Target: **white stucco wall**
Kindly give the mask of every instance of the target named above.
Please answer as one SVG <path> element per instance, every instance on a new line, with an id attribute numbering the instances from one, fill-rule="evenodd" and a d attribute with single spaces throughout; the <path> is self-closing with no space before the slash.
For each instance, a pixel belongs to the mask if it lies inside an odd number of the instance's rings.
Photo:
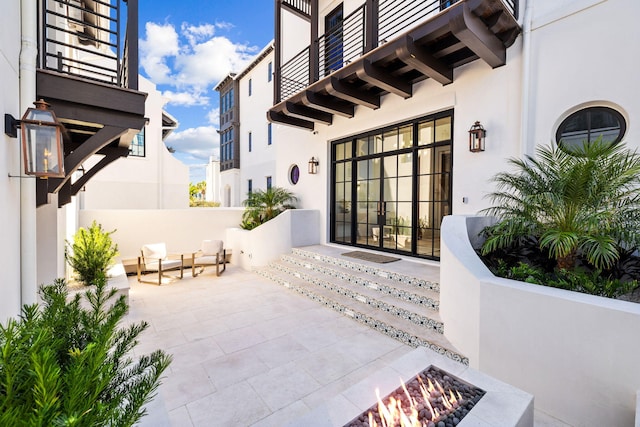
<path id="1" fill-rule="evenodd" d="M 218 159 L 211 156 L 207 165 L 206 170 L 206 181 L 205 200 L 213 202 L 221 203 L 220 172 L 220 163 Z"/>
<path id="2" fill-rule="evenodd" d="M 293 247 L 297 247 L 318 244 L 320 239 L 320 218 L 318 210 L 296 209 L 285 211 L 273 219 L 251 230 L 245 230 L 237 228 L 227 230 L 227 235 L 229 242 L 229 246 L 233 251 L 233 263 L 238 265 L 247 270 L 264 266 L 277 259 L 283 254 L 289 253 Z"/>
<path id="3" fill-rule="evenodd" d="M 274 62 L 273 50 L 259 62 L 252 66 L 251 70 L 242 76 L 239 81 L 240 129 L 240 184 L 242 201 L 246 198 L 248 179 L 253 180 L 253 190 L 266 189 L 266 176 L 272 176 L 272 186 L 281 186 L 276 177 L 276 148 L 278 144 L 278 139 L 276 133 L 272 131 L 272 144 L 268 145 L 268 123 L 265 112 L 273 105 L 273 78 L 268 81 L 268 64 Z M 253 150 L 249 151 L 249 133 L 251 133 L 252 145 Z M 252 91 L 250 96 L 248 89 L 249 80 L 252 80 Z"/>
<path id="4" fill-rule="evenodd" d="M 494 277 L 477 257 L 468 238 L 475 236 L 488 219 L 451 216 L 444 218 L 442 238 L 440 313 L 445 326 L 445 335 L 461 352 L 469 357 L 470 366 L 533 394 L 536 407 L 571 425 L 580 426 L 594 425 L 629 426 L 635 421 L 636 393 L 640 386 L 640 372 L 637 368 L 637 356 L 640 352 L 640 340 L 636 339 L 640 326 L 640 304 L 594 296 Z"/>
<path id="5" fill-rule="evenodd" d="M 310 24 L 303 19 L 286 10 L 282 10 L 282 14 L 283 42 L 281 47 L 282 51 L 282 64 L 284 64 L 300 52 L 310 44 Z M 295 37 L 287 37 L 286 34 L 295 34 Z"/>
<path id="6" fill-rule="evenodd" d="M 533 119 L 532 140 L 539 144 L 548 144 L 555 136 L 555 130 L 562 120 L 580 106 L 595 105 L 611 106 L 621 112 L 627 120 L 627 132 L 625 140 L 634 147 L 640 147 L 640 129 L 636 124 L 640 111 L 640 103 L 635 90 L 630 89 L 636 86 L 637 70 L 640 66 L 640 55 L 628 50 L 640 37 L 640 31 L 635 18 L 640 12 L 640 3 L 633 0 L 609 0 L 605 1 L 584 0 L 570 2 L 564 7 L 559 6 L 548 13 L 542 13 L 549 9 L 535 4 L 535 10 L 544 9 L 534 14 L 531 59 L 533 80 L 532 115 Z M 594 28 L 604 28 L 596 32 Z"/>
<path id="7" fill-rule="evenodd" d="M 167 100 L 156 89 L 155 85 L 143 77 L 139 77 L 140 91 L 148 93 L 145 103 L 145 117 L 150 120 L 145 127 L 145 157 L 131 156 L 117 160 L 100 171 L 87 183 L 85 193 L 80 193 L 83 200 L 83 208 L 88 209 L 174 209 L 189 207 L 189 173 L 188 166 L 182 163 L 168 151 L 162 139 L 162 109 Z M 91 162 L 96 162 L 100 159 L 91 159 Z"/>
<path id="8" fill-rule="evenodd" d="M 0 284 L 0 322 L 4 322 L 8 317 L 18 315 L 21 307 L 20 286 L 20 193 L 21 179 L 16 177 L 12 178 L 8 175 L 19 176 L 21 173 L 21 165 L 20 138 L 9 138 L 3 131 L 0 137 L 0 204 L 0 223 L 2 227 L 0 233 L 0 257 L 3 261 L 3 265 Z M 0 79 L 0 115 L 10 114 L 19 120 L 24 112 L 20 110 L 19 87 L 19 56 L 21 43 L 20 38 L 20 0 L 9 0 L 3 7 L 3 12 L 0 16 Z"/>
<path id="9" fill-rule="evenodd" d="M 81 210 L 79 216 L 79 227 L 89 227 L 93 220 L 102 225 L 103 229 L 107 231 L 118 230 L 111 236 L 118 245 L 121 259 L 137 258 L 143 244 L 165 242 L 169 251 L 174 252 L 191 252 L 199 249 L 202 241 L 206 239 L 226 239 L 226 229 L 236 227 L 240 224 L 243 209 L 235 208 L 189 208 L 174 210 L 122 210 L 118 209 L 108 210 Z"/>

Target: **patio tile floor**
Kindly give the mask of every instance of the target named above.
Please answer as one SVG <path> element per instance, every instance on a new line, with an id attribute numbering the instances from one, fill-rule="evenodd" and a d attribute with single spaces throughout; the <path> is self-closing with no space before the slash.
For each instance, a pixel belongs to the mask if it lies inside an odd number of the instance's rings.
<path id="1" fill-rule="evenodd" d="M 267 280 L 255 274 L 230 265 L 220 278 L 208 273 L 192 278 L 188 273 L 184 278 L 162 286 L 138 283 L 135 278 L 130 278 L 130 321 L 145 320 L 151 325 L 141 338 L 135 353 L 141 354 L 160 348 L 173 355 L 174 359 L 156 398 L 149 406 L 149 414 L 141 420 L 140 426 L 281 426 L 298 418 L 323 401 L 354 384 L 412 349 L 405 345 Z"/>
<path id="2" fill-rule="evenodd" d="M 141 338 L 135 354 L 144 354 L 159 348 L 173 355 L 175 359 L 166 373 L 156 398 L 148 406 L 148 413 L 138 425 L 143 427 L 256 426 L 264 427 L 288 425 L 319 405 L 388 366 L 402 356 L 411 352 L 412 348 L 339 314 L 258 275 L 229 264 L 226 272 L 218 278 L 208 271 L 194 279 L 187 273 L 184 278 L 162 286 L 138 283 L 135 277 L 130 277 L 129 312 L 127 320 L 133 322 L 146 321 L 151 325 Z M 542 416 L 539 425 L 562 425 Z"/>

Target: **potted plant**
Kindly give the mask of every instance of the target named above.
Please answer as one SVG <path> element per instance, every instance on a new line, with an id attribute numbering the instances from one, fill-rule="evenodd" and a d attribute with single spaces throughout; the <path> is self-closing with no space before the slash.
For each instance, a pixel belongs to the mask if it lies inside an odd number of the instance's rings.
<path id="1" fill-rule="evenodd" d="M 87 286 L 93 284 L 97 278 L 106 278 L 108 269 L 113 263 L 118 254 L 117 244 L 112 241 L 111 236 L 116 230 L 109 232 L 104 231 L 101 225 L 93 221 L 92 225 L 87 229 L 80 227 L 74 236 L 72 244 L 66 240 L 65 254 L 65 258 L 68 264 L 72 267 L 76 274 L 79 282 Z"/>
<path id="2" fill-rule="evenodd" d="M 428 217 L 424 216 L 425 217 L 420 217 L 418 220 L 418 239 L 422 239 L 424 235 L 424 230 L 425 230 L 430 227 L 429 226 L 429 221 Z"/>
<path id="3" fill-rule="evenodd" d="M 481 249 L 485 262 L 495 274 L 514 279 L 604 296 L 613 297 L 626 293 L 638 286 L 638 258 L 633 254 L 640 245 L 640 155 L 625 148 L 623 144 L 606 143 L 600 139 L 567 149 L 560 145 L 553 147 L 542 147 L 537 150 L 537 156 L 510 160 L 515 172 L 503 172 L 496 175 L 497 190 L 489 195 L 495 205 L 484 212 L 498 218 L 498 223 L 484 229 L 483 234 L 486 239 Z"/>

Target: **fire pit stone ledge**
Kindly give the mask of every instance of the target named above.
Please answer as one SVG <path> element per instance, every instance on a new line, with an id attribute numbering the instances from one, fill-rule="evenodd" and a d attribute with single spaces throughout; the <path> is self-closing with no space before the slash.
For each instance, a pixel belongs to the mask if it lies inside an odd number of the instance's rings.
<path id="1" fill-rule="evenodd" d="M 533 427 L 534 399 L 532 395 L 466 366 L 455 362 L 424 347 L 420 347 L 344 391 L 311 411 L 301 418 L 294 421 L 288 426 L 323 427 L 332 426 L 341 427 L 369 409 L 376 401 L 375 389 L 379 388 L 381 396 L 385 396 L 394 391 L 402 381 L 407 381 L 430 366 L 434 366 L 467 382 L 487 392 L 469 413 L 459 422 L 458 427 L 483 427 L 498 426 Z"/>

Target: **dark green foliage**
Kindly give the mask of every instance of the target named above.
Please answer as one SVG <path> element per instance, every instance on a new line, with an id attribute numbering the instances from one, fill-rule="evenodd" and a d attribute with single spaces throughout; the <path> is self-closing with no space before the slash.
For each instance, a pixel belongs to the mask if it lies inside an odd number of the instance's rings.
<path id="1" fill-rule="evenodd" d="M 605 143 L 600 139 L 567 152 L 558 147 L 540 147 L 535 158 L 527 156 L 525 160 L 511 159 L 510 163 L 516 171 L 496 174 L 497 191 L 489 195 L 496 206 L 484 211 L 499 218 L 497 223 L 483 230 L 485 241 L 480 252 L 485 262 L 496 274 L 515 279 L 604 296 L 615 297 L 635 289 L 640 275 L 640 266 L 634 254 L 640 243 L 640 156 L 624 148 L 623 144 Z"/>
<path id="2" fill-rule="evenodd" d="M 250 230 L 274 218 L 285 210 L 296 208 L 291 204 L 297 200 L 293 193 L 283 188 L 275 187 L 265 190 L 256 190 L 248 194 L 248 198 L 242 202 L 246 208 L 242 217 L 241 228 Z"/>
<path id="3" fill-rule="evenodd" d="M 133 361 L 131 354 L 139 334 L 149 326 L 144 322 L 118 328 L 128 309 L 124 295 L 112 302 L 116 289 L 107 290 L 104 277 L 96 279 L 95 290 L 87 291 L 83 300 L 79 294 L 68 302 L 66 283 L 62 280 L 41 288 L 42 308 L 37 305 L 24 306 L 21 319 L 12 319 L 0 327 L 0 426 L 132 426 L 146 413 L 142 407 L 155 396 L 163 372 L 169 365 L 171 358 L 160 350 Z"/>
<path id="4" fill-rule="evenodd" d="M 494 179 L 499 190 L 489 195 L 496 206 L 484 211 L 499 218 L 499 222 L 486 230 L 486 240 L 482 249 L 483 255 L 518 244 L 522 239 L 531 237 L 537 240 L 540 250 L 545 252 L 556 261 L 559 268 L 572 269 L 577 259 L 582 258 L 597 269 L 609 269 L 617 262 L 623 249 L 635 249 L 640 243 L 640 236 L 637 231 L 640 227 L 640 155 L 624 148 L 623 144 L 612 145 L 599 139 L 569 153 L 558 147 L 542 147 L 537 150 L 537 158 L 527 156 L 525 160 L 511 159 L 510 163 L 517 171 L 498 173 Z"/>
<path id="5" fill-rule="evenodd" d="M 516 265 L 509 266 L 505 261 L 498 261 L 493 273 L 499 276 L 534 284 L 538 284 L 595 295 L 612 298 L 628 293 L 637 288 L 639 284 L 637 280 L 622 280 L 606 274 L 598 270 L 594 270 L 590 271 L 581 269 L 571 270 L 557 269 L 551 272 L 548 272 L 540 268 L 536 268 L 524 262 L 520 262 Z"/>
<path id="6" fill-rule="evenodd" d="M 65 253 L 65 257 L 68 263 L 78 275 L 78 279 L 86 285 L 92 283 L 99 278 L 106 277 L 107 271 L 112 264 L 115 257 L 119 255 L 117 245 L 112 242 L 111 235 L 116 231 L 105 232 L 100 225 L 95 222 L 87 229 L 80 227 L 73 238 L 73 243 L 66 242 Z"/>

